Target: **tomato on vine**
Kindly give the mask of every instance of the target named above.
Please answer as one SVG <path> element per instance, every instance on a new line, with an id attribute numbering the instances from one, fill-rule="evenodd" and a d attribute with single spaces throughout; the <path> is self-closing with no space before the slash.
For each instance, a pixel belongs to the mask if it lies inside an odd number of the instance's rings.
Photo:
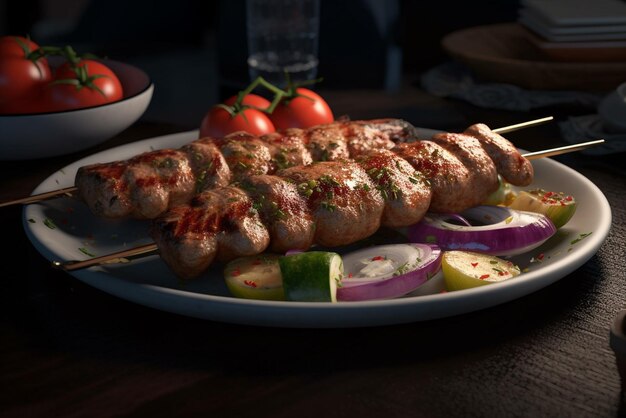
<path id="1" fill-rule="evenodd" d="M 5 113 L 12 112 L 12 107 L 19 108 L 20 113 L 29 112 L 28 104 L 36 102 L 43 88 L 51 79 L 51 72 L 47 60 L 36 52 L 40 48 L 37 44 L 26 38 L 18 36 L 2 36 L 0 40 L 0 112 Z"/>
<path id="2" fill-rule="evenodd" d="M 268 117 L 261 111 L 251 108 L 246 108 L 236 111 L 224 105 L 216 105 L 210 109 L 201 122 L 200 131 L 200 137 L 209 137 L 220 138 L 237 131 L 244 131 L 254 135 L 264 135 L 275 131 L 274 125 Z"/>
<path id="3" fill-rule="evenodd" d="M 271 106 L 271 102 L 265 98 L 259 95 L 250 93 L 243 96 L 240 103 L 243 105 L 251 106 L 251 107 L 259 109 L 267 109 Z M 239 98 L 239 95 L 233 95 L 223 102 L 225 104 L 231 106 L 235 105 Z"/>
<path id="4" fill-rule="evenodd" d="M 230 97 L 221 104 L 212 107 L 202 120 L 200 128 L 200 137 L 208 136 L 220 138 L 237 131 L 244 131 L 254 135 L 262 135 L 275 132 L 275 127 L 268 115 L 286 92 L 284 92 L 259 78 L 238 94 Z M 275 94 L 272 102 L 261 96 L 251 93 L 260 83 Z"/>
<path id="5" fill-rule="evenodd" d="M 298 87 L 291 90 L 280 102 L 273 111 L 271 115 L 271 119 L 277 129 L 298 128 L 307 128 L 318 125 L 332 123 L 334 120 L 334 116 L 327 102 L 319 95 L 311 90 L 302 87 Z"/>
<path id="6" fill-rule="evenodd" d="M 60 66 L 55 73 L 54 81 L 45 88 L 43 102 L 43 106 L 52 111 L 58 111 L 91 107 L 110 103 L 121 100 L 123 96 L 123 88 L 116 74 L 105 65 L 97 61 L 89 59 L 82 59 L 74 63 L 69 61 Z"/>
<path id="7" fill-rule="evenodd" d="M 258 77 L 244 90 L 235 95 L 230 97 L 222 103 L 211 108 L 202 121 L 200 129 L 200 136 L 222 137 L 235 131 L 244 131 L 254 135 L 261 135 L 273 132 L 277 129 L 298 128 L 306 128 L 322 124 L 327 124 L 334 121 L 333 113 L 324 99 L 316 93 L 310 90 L 291 83 L 287 75 L 288 87 L 286 91 L 279 88 Z M 260 85 L 273 93 L 273 97 L 270 101 L 261 96 L 250 93 Z"/>

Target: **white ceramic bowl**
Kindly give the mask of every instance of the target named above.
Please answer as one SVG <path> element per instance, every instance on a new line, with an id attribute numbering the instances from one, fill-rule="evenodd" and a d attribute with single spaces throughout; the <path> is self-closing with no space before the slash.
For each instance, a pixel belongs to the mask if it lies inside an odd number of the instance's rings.
<path id="1" fill-rule="evenodd" d="M 619 86 L 611 93 L 606 96 L 601 102 L 598 108 L 598 113 L 602 119 L 607 132 L 622 133 L 626 133 L 626 83 L 624 83 Z"/>
<path id="2" fill-rule="evenodd" d="M 103 62 L 113 70 L 120 80 L 124 91 L 124 98 L 117 102 L 89 108 L 37 114 L 11 115 L 0 115 L 0 160 L 21 160 L 51 157 L 76 152 L 100 144 L 121 132 L 137 121 L 146 110 L 151 100 L 154 86 L 146 73 L 136 67 L 116 61 L 104 60 Z"/>

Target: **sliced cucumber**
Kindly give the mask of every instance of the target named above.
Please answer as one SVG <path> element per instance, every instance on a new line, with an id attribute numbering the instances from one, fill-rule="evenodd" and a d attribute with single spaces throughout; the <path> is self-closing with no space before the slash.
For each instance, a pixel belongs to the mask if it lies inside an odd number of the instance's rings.
<path id="1" fill-rule="evenodd" d="M 286 300 L 283 289 L 281 273 L 278 260 L 280 256 L 272 254 L 262 254 L 260 255 L 239 258 L 229 262 L 225 268 L 224 273 L 226 285 L 233 296 L 248 299 L 277 300 Z"/>
<path id="2" fill-rule="evenodd" d="M 343 263 L 341 258 L 338 254 L 331 252 L 312 251 L 280 257 L 279 261 L 283 282 L 284 293 L 286 300 L 297 301 L 307 301 L 316 302 L 321 301 L 336 302 L 337 284 L 343 276 Z"/>
<path id="3" fill-rule="evenodd" d="M 479 253 L 463 251 L 448 251 L 444 253 L 442 261 L 442 268 L 445 284 L 448 291 L 460 290 L 494 283 L 503 281 L 519 275 L 520 271 L 519 267 L 510 262 L 497 257 Z"/>
<path id="4" fill-rule="evenodd" d="M 576 210 L 577 204 L 574 198 L 561 192 L 552 192 L 541 189 L 534 189 L 520 192 L 513 202 L 508 207 L 518 210 L 526 211 L 544 214 L 552 221 L 556 228 L 560 228 L 568 222 L 574 214 Z"/>

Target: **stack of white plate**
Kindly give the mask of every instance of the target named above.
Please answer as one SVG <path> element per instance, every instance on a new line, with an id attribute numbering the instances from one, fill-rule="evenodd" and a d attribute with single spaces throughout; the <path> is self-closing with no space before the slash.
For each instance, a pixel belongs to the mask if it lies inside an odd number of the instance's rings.
<path id="1" fill-rule="evenodd" d="M 607 41 L 626 41 L 626 2 L 619 0 L 522 0 L 522 7 L 519 12 L 519 22 L 546 40 L 552 42 L 584 42 Z"/>

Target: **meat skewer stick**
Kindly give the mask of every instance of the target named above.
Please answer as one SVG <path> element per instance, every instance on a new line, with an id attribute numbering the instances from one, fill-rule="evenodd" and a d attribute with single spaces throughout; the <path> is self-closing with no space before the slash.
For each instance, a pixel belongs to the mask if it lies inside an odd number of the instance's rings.
<path id="1" fill-rule="evenodd" d="M 83 195 L 78 184 L 74 186 L 65 188 L 26 197 L 5 202 L 0 203 L 0 207 L 8 206 L 18 204 L 29 204 L 44 200 L 61 196 L 69 196 L 73 193 L 79 192 L 80 195 Z M 545 123 L 554 119 L 551 116 L 516 124 L 495 129 L 492 132 L 499 133 L 505 133 L 524 128 L 534 126 Z M 147 210 L 147 215 L 153 215 L 156 211 Z M 166 164 L 167 159 L 163 159 L 163 164 Z M 112 170 L 111 170 L 107 173 L 112 174 Z M 206 184 L 203 186 L 210 186 L 210 184 Z M 194 154 L 198 156 L 202 154 Z M 164 169 L 168 167 L 160 167 Z M 147 216 L 139 216 L 143 218 Z"/>
<path id="2" fill-rule="evenodd" d="M 137 251 L 133 253 L 133 249 L 90 259 L 78 262 L 58 262 L 52 263 L 57 267 L 59 267 L 67 271 L 72 271 L 74 270 L 101 264 L 123 257 L 126 257 L 140 254 L 152 253 L 158 250 L 157 244 L 149 244 L 141 247 L 137 247 Z M 532 153 L 535 158 L 539 158 L 539 153 Z M 554 152 L 554 150 L 548 150 L 545 152 L 550 154 Z M 595 145 L 603 141 L 592 141 Z M 570 152 L 575 149 L 572 147 L 568 147 Z"/>

